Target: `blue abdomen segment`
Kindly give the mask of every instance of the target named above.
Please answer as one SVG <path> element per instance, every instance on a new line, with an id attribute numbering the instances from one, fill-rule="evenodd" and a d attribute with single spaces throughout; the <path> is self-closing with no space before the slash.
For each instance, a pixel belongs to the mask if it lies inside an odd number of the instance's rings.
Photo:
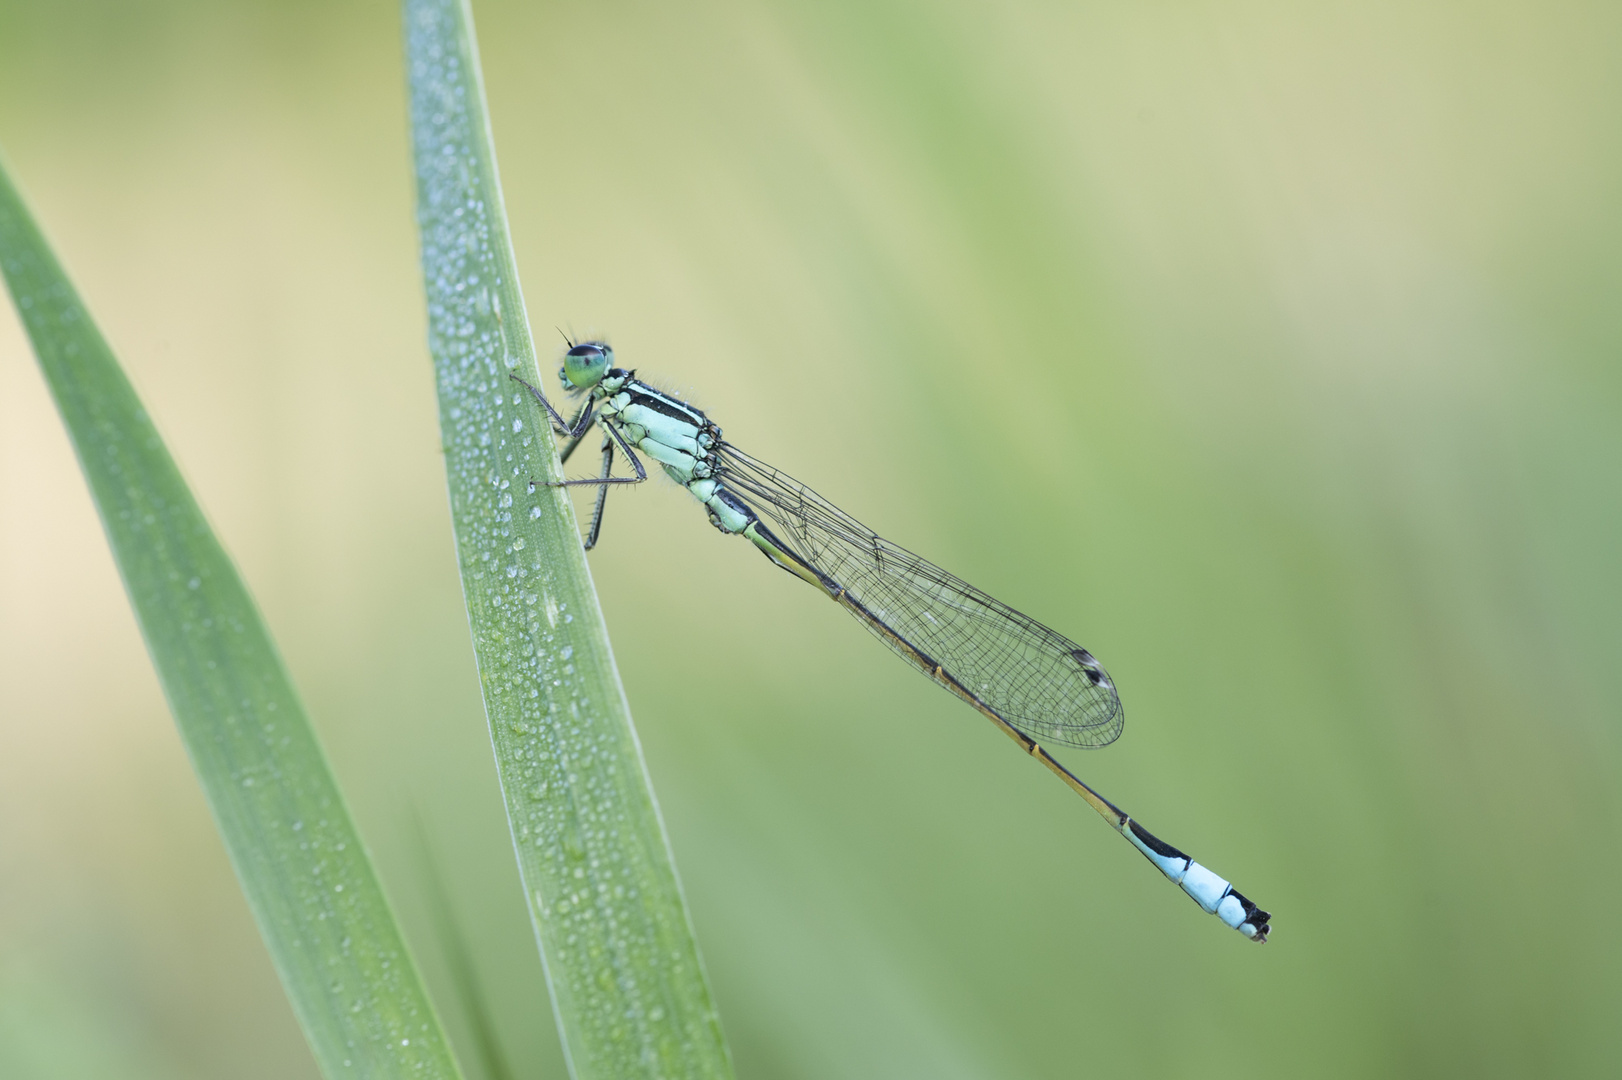
<path id="1" fill-rule="evenodd" d="M 1206 868 L 1175 848 L 1161 841 L 1127 817 L 1120 826 L 1121 833 L 1172 881 L 1177 884 L 1206 911 L 1252 940 L 1265 941 L 1269 930 L 1269 915 L 1231 887 L 1231 883 Z"/>
<path id="2" fill-rule="evenodd" d="M 705 485 L 708 489 L 707 494 L 701 496 L 699 491 L 694 491 L 710 512 L 712 523 L 724 533 L 743 533 L 748 526 L 757 520 L 756 515 L 740 500 L 712 480 L 699 480 L 688 486 L 690 491 Z"/>
<path id="3" fill-rule="evenodd" d="M 725 533 L 741 535 L 752 543 L 773 563 L 831 595 L 842 590 L 803 560 L 766 528 L 749 506 L 714 479 L 695 479 L 685 486 L 708 510 L 711 523 Z"/>

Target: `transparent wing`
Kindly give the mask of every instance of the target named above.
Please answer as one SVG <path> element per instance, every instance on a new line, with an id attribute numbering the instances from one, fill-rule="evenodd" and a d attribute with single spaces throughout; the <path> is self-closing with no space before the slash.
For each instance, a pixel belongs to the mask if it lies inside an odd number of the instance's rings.
<path id="1" fill-rule="evenodd" d="M 802 559 L 838 584 L 896 633 L 932 658 L 1009 723 L 1034 738 L 1077 748 L 1097 748 L 1113 742 L 1121 732 L 1125 716 L 1112 681 L 1092 655 L 1074 642 L 914 554 L 886 540 L 797 481 L 723 442 L 718 449 L 718 478 L 756 511 Z M 895 644 L 869 627 L 888 646 Z"/>

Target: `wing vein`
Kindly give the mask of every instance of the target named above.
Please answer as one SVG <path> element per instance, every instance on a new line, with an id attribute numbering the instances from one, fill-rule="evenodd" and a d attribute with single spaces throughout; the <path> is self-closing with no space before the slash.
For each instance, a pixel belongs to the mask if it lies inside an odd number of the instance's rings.
<path id="1" fill-rule="evenodd" d="M 1098 748 L 1117 739 L 1125 717 L 1112 681 L 1090 653 L 1069 639 L 900 546 L 886 540 L 800 482 L 724 442 L 717 449 L 717 478 L 750 504 L 806 562 L 848 591 L 872 616 L 942 665 L 958 682 L 1014 726 L 1033 738 L 1078 748 Z M 898 653 L 902 648 L 871 625 L 867 628 Z"/>

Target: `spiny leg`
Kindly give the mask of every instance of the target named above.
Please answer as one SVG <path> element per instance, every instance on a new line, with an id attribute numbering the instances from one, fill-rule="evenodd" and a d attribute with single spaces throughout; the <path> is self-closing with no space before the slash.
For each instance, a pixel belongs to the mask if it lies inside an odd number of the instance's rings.
<path id="1" fill-rule="evenodd" d="M 560 464 L 566 464 L 589 430 L 581 430 L 579 434 L 572 437 L 563 447 L 560 452 Z M 576 417 L 570 422 L 571 430 L 575 427 L 579 420 L 581 413 L 577 412 Z M 588 400 L 580 406 L 582 411 L 590 407 L 592 403 Z"/>
<path id="2" fill-rule="evenodd" d="M 599 488 L 584 547 L 588 551 L 593 549 L 598 541 L 607 497 L 610 488 L 605 484 Z M 606 478 L 610 477 L 613 463 L 614 443 L 611 437 L 605 433 L 602 448 L 602 477 Z"/>
<path id="3" fill-rule="evenodd" d="M 637 474 L 633 477 L 615 477 L 604 475 L 599 477 L 549 482 L 544 486 L 559 487 L 622 484 L 634 484 L 644 482 L 648 475 L 638 456 L 612 424 L 606 422 L 598 426 L 617 444 Z"/>
<path id="4" fill-rule="evenodd" d="M 509 378 L 525 387 L 543 407 L 550 419 L 553 427 L 557 434 L 576 439 L 585 433 L 594 418 L 593 402 L 589 400 L 573 422 L 567 424 L 551 405 L 541 390 L 530 384 L 515 373 L 510 373 Z"/>
<path id="5" fill-rule="evenodd" d="M 544 407 L 557 434 L 568 436 L 571 440 L 560 454 L 560 463 L 568 458 L 596 419 L 593 403 L 589 399 L 573 421 L 565 423 L 540 390 L 517 375 L 509 373 L 509 378 L 523 385 Z M 609 423 L 599 425 L 620 447 L 635 470 L 636 477 L 614 478 L 605 474 L 598 478 L 549 482 L 545 486 L 555 487 L 639 483 L 647 479 L 646 470 L 624 439 Z M 605 457 L 605 466 L 609 464 Z"/>

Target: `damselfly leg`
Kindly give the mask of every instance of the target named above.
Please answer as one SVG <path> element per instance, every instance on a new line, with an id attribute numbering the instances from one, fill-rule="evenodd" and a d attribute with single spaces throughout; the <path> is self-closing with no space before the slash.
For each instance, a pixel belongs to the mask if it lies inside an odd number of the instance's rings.
<path id="1" fill-rule="evenodd" d="M 639 458 L 625 442 L 622 436 L 609 424 L 598 424 L 603 433 L 601 473 L 599 477 L 549 482 L 545 486 L 562 487 L 598 485 L 598 492 L 583 546 L 585 550 L 592 550 L 599 539 L 609 485 L 639 483 L 647 479 L 647 473 Z M 580 444 L 594 422 L 593 403 L 589 398 L 573 419 L 565 424 L 539 389 L 516 375 L 510 375 L 512 379 L 524 386 L 545 408 L 558 434 L 567 436 L 569 440 L 560 452 L 560 464 L 566 462 Z M 633 477 L 612 477 L 614 448 L 617 442 L 636 473 Z"/>
<path id="2" fill-rule="evenodd" d="M 593 512 L 584 544 L 584 549 L 590 552 L 595 546 L 599 537 L 607 497 L 610 487 L 604 484 L 599 486 Z M 614 442 L 611 436 L 605 431 L 602 447 L 602 462 L 601 477 L 606 478 L 611 476 L 613 462 Z"/>
<path id="3" fill-rule="evenodd" d="M 604 475 L 598 477 L 546 482 L 543 486 L 560 487 L 641 483 L 646 480 L 648 474 L 637 456 L 625 442 L 623 437 L 610 425 L 600 425 L 606 436 L 618 444 L 635 471 L 635 477 L 613 477 L 606 474 L 611 464 L 611 446 L 605 446 Z M 590 401 L 572 426 L 565 423 L 540 390 L 513 373 L 510 378 L 524 386 L 546 409 L 558 434 L 568 436 L 572 441 L 566 449 L 571 453 L 595 418 Z M 560 454 L 560 461 L 567 457 Z"/>
<path id="4" fill-rule="evenodd" d="M 560 450 L 560 464 L 566 464 L 574 452 L 583 441 L 589 430 L 581 430 L 579 434 L 572 436 Z M 581 413 L 577 412 L 576 417 L 570 423 L 571 430 L 575 427 L 579 420 Z M 580 406 L 582 410 L 589 408 L 591 403 L 587 402 Z"/>
<path id="5" fill-rule="evenodd" d="M 515 374 L 509 374 L 509 378 L 523 386 L 538 400 L 549 417 L 556 433 L 576 440 L 588 430 L 594 418 L 594 402 L 589 398 L 581 410 L 572 422 L 565 422 L 540 390 Z"/>

